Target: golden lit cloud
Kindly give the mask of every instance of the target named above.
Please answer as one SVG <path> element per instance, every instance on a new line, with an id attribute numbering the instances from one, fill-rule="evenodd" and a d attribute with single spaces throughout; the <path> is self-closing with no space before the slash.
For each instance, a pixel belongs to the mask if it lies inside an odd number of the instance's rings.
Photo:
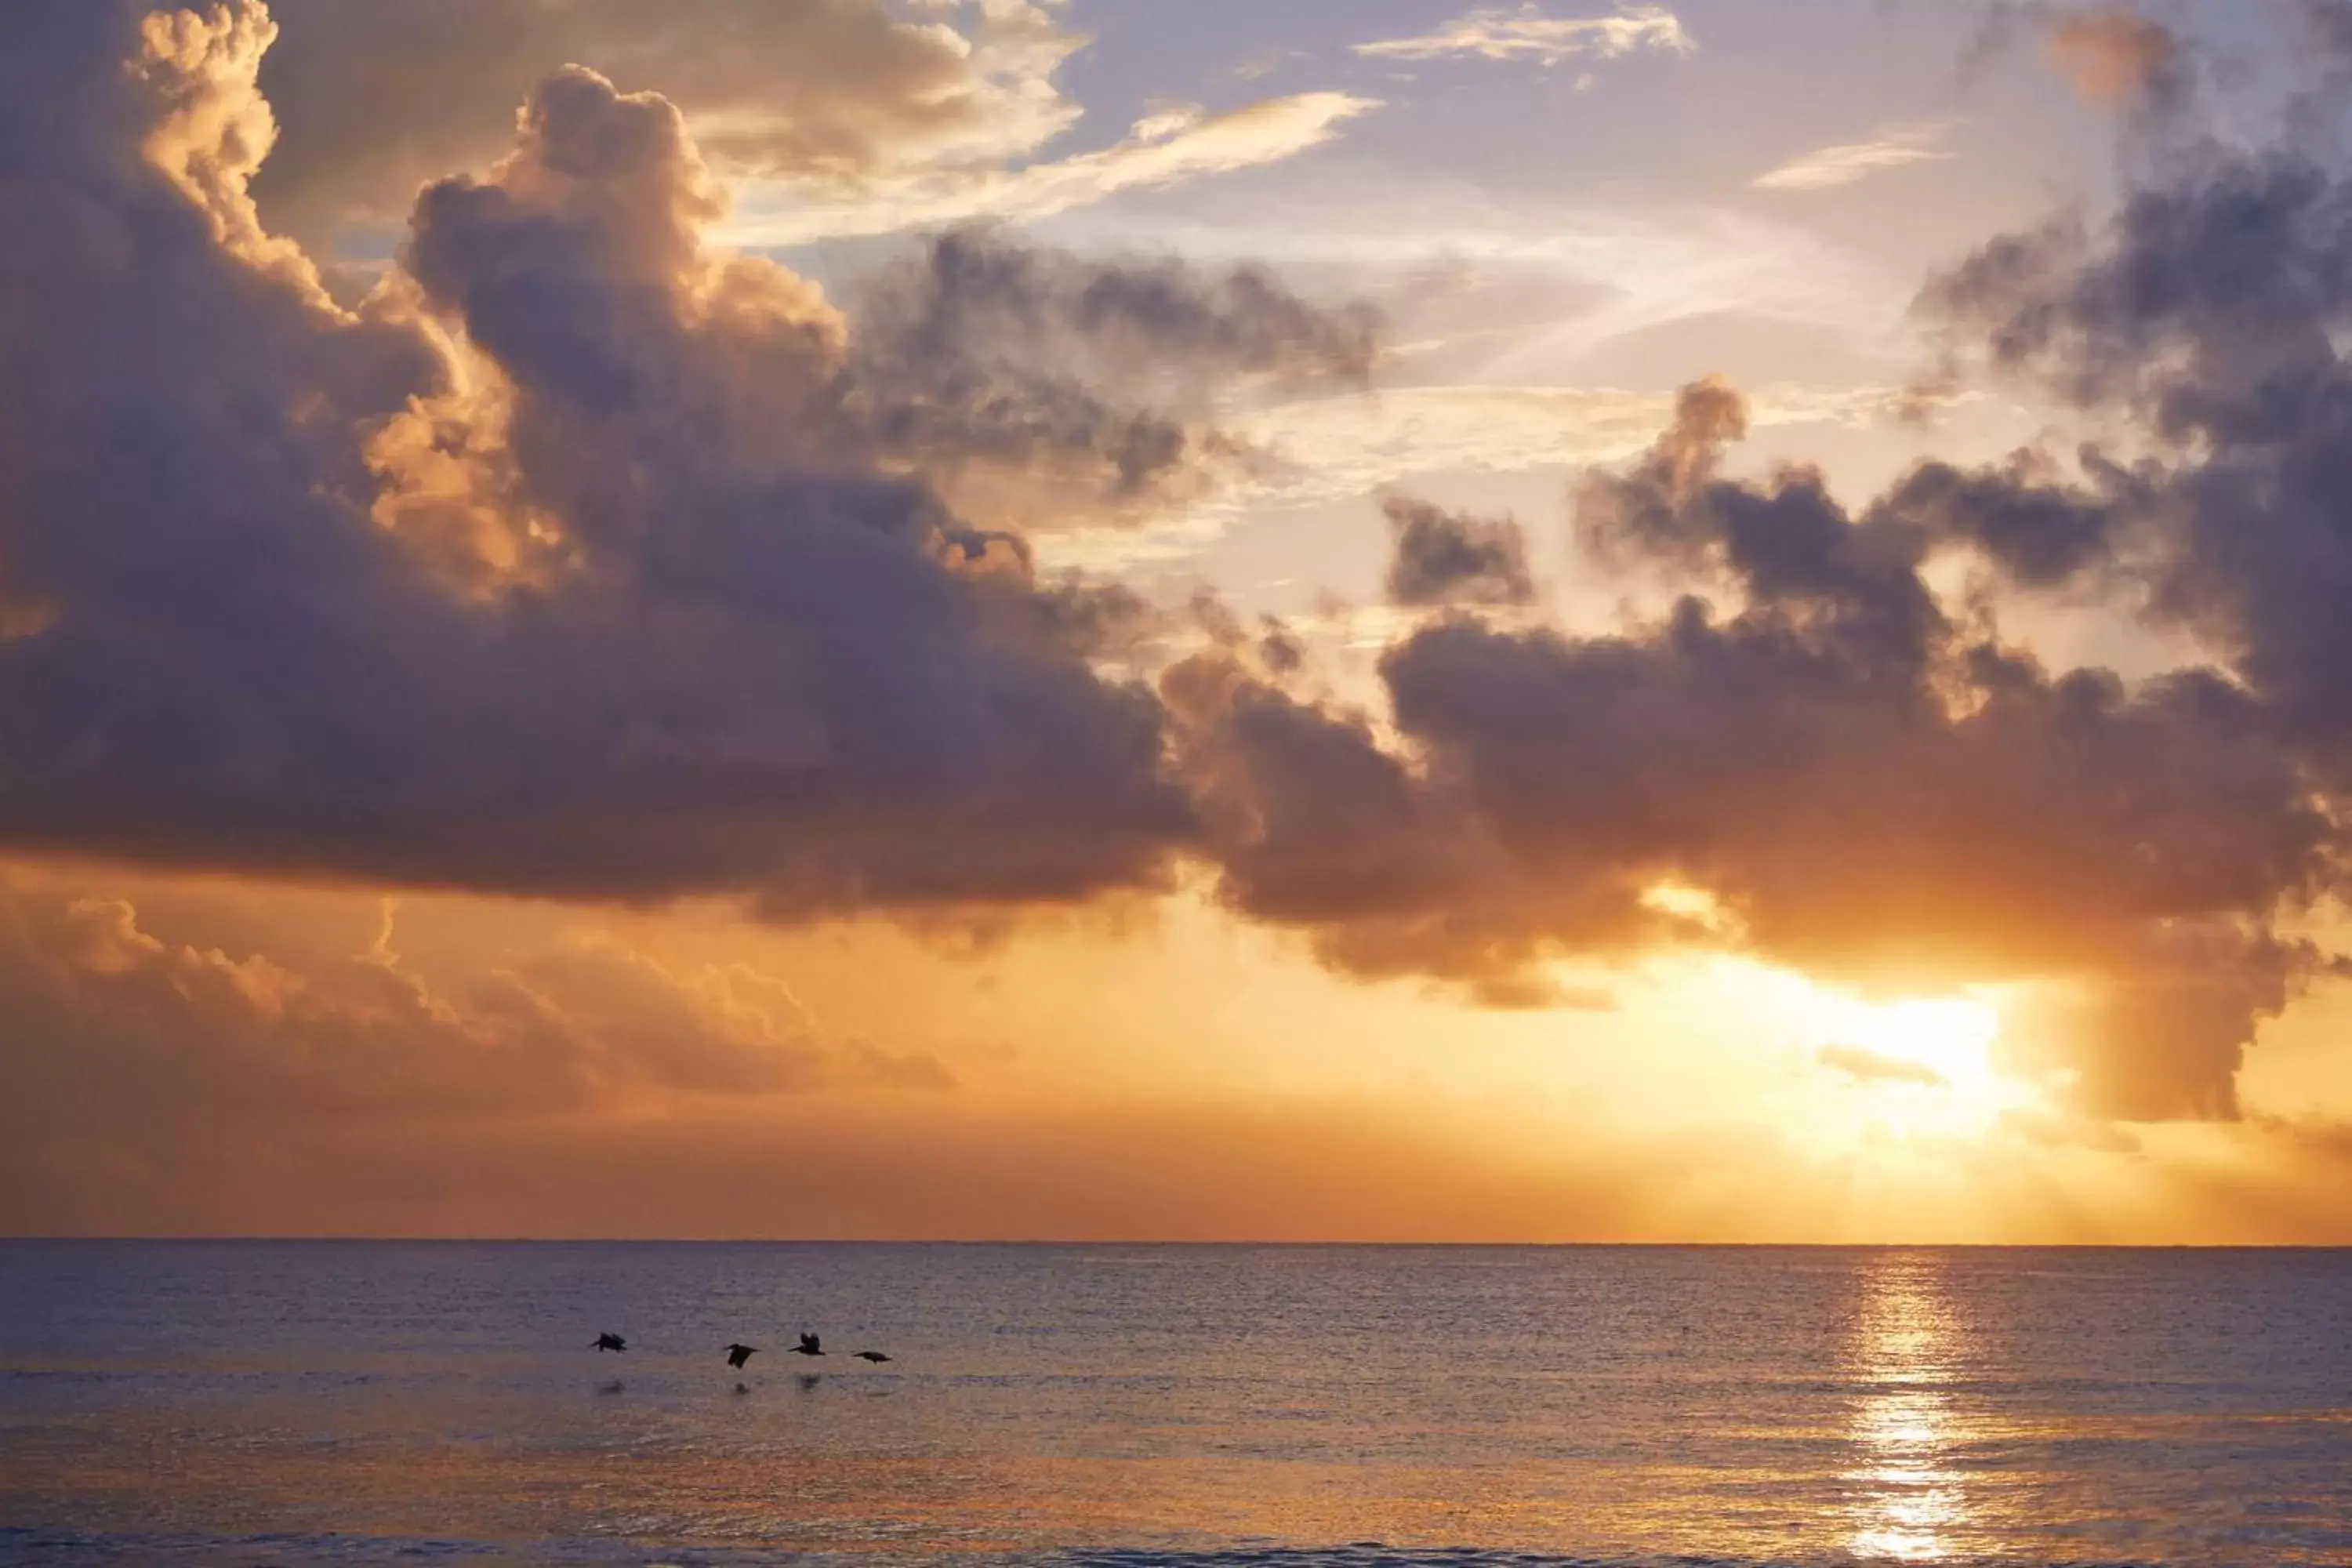
<path id="1" fill-rule="evenodd" d="M 1428 167 L 1384 188 L 1412 96 L 1301 90 L 1219 112 L 1135 93 L 1124 138 L 1072 153 L 1068 12 L 1028 4 L 743 7 L 732 54 L 657 12 L 596 1 L 451 11 L 373 67 L 394 8 L 325 1 L 306 17 L 245 1 L 196 11 L 43 8 L 0 100 L 0 164 L 18 173 L 0 275 L 0 1227 L 1370 1238 L 2202 1239 L 2341 1237 L 2347 1104 L 2332 1035 L 2352 724 L 2343 179 L 2301 143 L 2147 161 L 2113 209 L 1989 237 L 1914 294 L 1912 272 L 1837 239 L 1840 201 L 1692 208 L 1519 166 L 1476 186 L 1433 133 Z M 1692 47 L 1671 12 L 1482 8 L 1423 34 L 1356 45 L 1357 63 L 1599 59 Z M 1381 108 L 1382 133 L 1298 174 L 1229 183 L 1234 222 L 1130 234 L 1102 213 L 1092 254 L 1045 245 L 1023 222 L 1310 153 Z M 2174 47 L 2099 11 L 2053 37 L 2085 88 L 2132 100 L 2135 132 L 2177 113 Z M 1900 380 L 1922 335 L 1961 395 L 2018 403 L 2023 447 L 1993 460 L 1916 423 Z M 1811 192 L 1944 155 L 1945 126 L 1906 125 L 1782 164 L 1756 185 Z M 280 228 L 398 222 L 365 293 Z M 2158 650 L 2131 666 L 2041 636 L 2058 605 Z M 1320 228 L 1303 189 L 1326 174 L 1357 181 Z M 1751 349 L 1790 378 L 1727 374 Z M 1150 251 L 1172 234 L 1223 262 Z"/>
<path id="2" fill-rule="evenodd" d="M 1423 34 L 1356 44 L 1354 53 L 1371 58 L 1420 61 L 1460 57 L 1498 61 L 1527 59 L 1549 67 L 1581 55 L 1611 59 L 1643 48 L 1686 54 L 1696 46 L 1677 18 L 1663 5 L 1629 5 L 1612 16 L 1579 18 L 1550 17 L 1531 2 L 1516 10 L 1502 6 L 1481 7 Z"/>
<path id="3" fill-rule="evenodd" d="M 1809 191 L 1847 185 L 1880 172 L 1951 157 L 1942 145 L 1953 128 L 1947 122 L 1886 128 L 1864 142 L 1829 146 L 1801 156 L 1762 174 L 1751 182 L 1754 188 L 1773 191 Z"/>
<path id="4" fill-rule="evenodd" d="M 2102 104 L 2118 104 L 2161 90 L 2179 65 L 2180 51 L 2178 40 L 2163 25 L 2134 9 L 2122 6 L 2105 6 L 2060 16 L 2050 32 L 2046 47 L 2050 62 L 2084 98 Z"/>
<path id="5" fill-rule="evenodd" d="M 1345 92 L 1319 91 L 1268 100 L 1214 115 L 1192 111 L 1160 111 L 1137 122 L 1121 141 L 1099 151 L 1013 167 L 949 167 L 863 181 L 854 193 L 837 195 L 792 185 L 771 190 L 753 181 L 740 187 L 741 215 L 721 232 L 730 244 L 776 247 L 953 224 L 980 217 L 1034 220 L 1099 201 L 1122 191 L 1154 187 L 1283 161 L 1331 141 L 1346 121 L 1380 107 L 1379 100 Z"/>

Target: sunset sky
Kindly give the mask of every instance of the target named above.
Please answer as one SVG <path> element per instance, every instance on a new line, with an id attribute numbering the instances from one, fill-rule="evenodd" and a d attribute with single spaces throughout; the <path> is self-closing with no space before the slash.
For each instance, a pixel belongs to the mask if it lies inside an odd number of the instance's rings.
<path id="1" fill-rule="evenodd" d="M 1421 1240 L 2352 1242 L 2352 868 L 2337 820 L 2352 797 L 2352 4 L 1541 0 L 275 0 L 170 11 L 54 0 L 0 16 L 0 1232 Z"/>

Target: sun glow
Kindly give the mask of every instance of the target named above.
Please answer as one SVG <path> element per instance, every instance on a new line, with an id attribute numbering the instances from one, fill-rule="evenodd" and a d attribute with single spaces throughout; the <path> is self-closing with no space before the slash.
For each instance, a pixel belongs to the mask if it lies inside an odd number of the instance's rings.
<path id="1" fill-rule="evenodd" d="M 1816 1072 L 1835 1083 L 1839 1119 L 1863 1138 L 1977 1138 L 1990 1131 L 2004 1111 L 2032 1098 L 2032 1087 L 2004 1075 L 1996 1067 L 1993 1049 L 2003 1022 L 1997 999 L 1972 992 L 1945 997 L 1875 1002 L 1815 985 L 1803 1010 Z"/>
<path id="2" fill-rule="evenodd" d="M 1831 1026 L 1831 1049 L 1843 1046 L 1882 1060 L 1888 1069 L 1883 1076 L 1927 1084 L 1930 1074 L 1954 1093 L 1981 1093 L 1992 1081 L 1991 1047 L 2001 1027 L 1998 1008 L 1969 996 L 1877 1004 L 1839 997 Z M 1900 1064 L 1912 1064 L 1925 1072 L 1906 1072 Z"/>

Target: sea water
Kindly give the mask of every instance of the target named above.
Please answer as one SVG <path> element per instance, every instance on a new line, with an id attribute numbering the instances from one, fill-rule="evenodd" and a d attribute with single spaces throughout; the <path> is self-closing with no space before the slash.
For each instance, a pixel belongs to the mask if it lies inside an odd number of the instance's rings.
<path id="1" fill-rule="evenodd" d="M 2352 1564 L 2352 1253 L 2331 1251 L 1103 1246 L 0 1242 L 0 1560 L 68 1563 L 978 1563 L 1319 1564 L 1606 1563 Z M 823 1358 L 786 1353 L 800 1330 L 823 1336 Z M 735 1340 L 763 1347 L 740 1373 L 722 1352 Z M 627 1336 L 623 1354 L 589 1348 L 604 1331 Z"/>

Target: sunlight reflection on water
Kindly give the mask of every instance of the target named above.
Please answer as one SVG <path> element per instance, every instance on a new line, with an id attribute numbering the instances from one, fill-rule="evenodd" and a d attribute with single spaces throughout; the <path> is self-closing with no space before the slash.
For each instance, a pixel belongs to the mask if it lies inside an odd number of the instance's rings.
<path id="1" fill-rule="evenodd" d="M 2196 1563 L 2201 1568 L 2343 1568 L 2352 1547 L 2352 1254 L 1722 1248 L 1380 1248 L 215 1243 L 0 1243 L 0 1561 L 392 1564 L 418 1559 L 727 1565 L 788 1559 L 1000 1568 L 1083 1549 L 1112 1562 L 1345 1563 L 1723 1563 L 1727 1564 Z M 889 1366 L 772 1364 L 801 1324 L 894 1353 Z M 724 1364 L 730 1338 L 771 1347 L 746 1370 Z M 607 1326 L 630 1335 L 625 1357 L 586 1349 Z"/>
<path id="2" fill-rule="evenodd" d="M 1887 1253 L 1874 1258 L 1863 1279 L 1864 1296 L 1851 1350 L 1851 1372 L 1859 1390 L 1848 1428 L 1856 1460 L 1845 1478 L 1853 1489 L 1855 1527 L 1851 1548 L 1857 1556 L 1925 1563 L 1952 1557 L 1955 1535 L 1970 1519 L 1970 1501 L 1960 1473 L 1947 1461 L 1956 1435 L 1948 1383 L 1963 1328 L 1944 1289 L 1942 1258 L 1933 1254 Z"/>

